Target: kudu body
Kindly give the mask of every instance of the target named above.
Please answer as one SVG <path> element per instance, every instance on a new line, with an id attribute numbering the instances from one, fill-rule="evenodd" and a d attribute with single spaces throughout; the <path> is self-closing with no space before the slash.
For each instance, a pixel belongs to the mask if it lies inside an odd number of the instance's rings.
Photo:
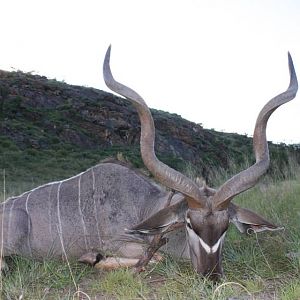
<path id="1" fill-rule="evenodd" d="M 253 138 L 256 163 L 227 181 L 217 190 L 204 185 L 200 187 L 190 179 L 159 161 L 156 157 L 154 150 L 155 131 L 152 116 L 145 102 L 136 92 L 114 80 L 109 67 L 110 47 L 106 55 L 103 68 L 105 81 L 109 88 L 128 99 L 137 109 L 141 122 L 141 152 L 144 163 L 160 184 L 177 192 L 170 202 L 168 192 L 153 181 L 123 164 L 112 162 L 103 162 L 72 178 L 47 184 L 9 199 L 1 205 L 1 257 L 16 254 L 37 258 L 53 257 L 60 258 L 71 257 L 94 264 L 107 254 L 112 254 L 121 257 L 130 257 L 139 258 L 144 252 L 144 247 L 153 241 L 153 235 L 167 234 L 169 241 L 162 249 L 178 257 L 182 256 L 191 259 L 194 268 L 199 274 L 210 275 L 212 279 L 218 279 L 222 273 L 221 262 L 221 251 L 224 238 L 230 221 L 242 232 L 250 230 L 257 232 L 265 230 L 275 230 L 279 228 L 251 211 L 234 205 L 231 201 L 236 195 L 252 187 L 267 170 L 269 163 L 269 156 L 266 138 L 266 127 L 268 119 L 276 108 L 294 98 L 297 91 L 297 80 L 292 61 L 289 54 L 290 84 L 288 90 L 269 101 L 263 108 L 258 117 Z M 96 255 L 86 259 L 88 252 Z"/>
<path id="2" fill-rule="evenodd" d="M 49 183 L 38 187 L 19 196 L 10 198 L 1 204 L 0 218 L 1 234 L 2 257 L 16 254 L 37 259 L 51 258 L 62 259 L 76 259 L 93 264 L 103 257 L 113 254 L 118 257 L 137 258 L 143 254 L 143 244 L 148 243 L 152 237 L 135 238 L 124 233 L 124 228 L 131 228 L 133 224 L 137 224 L 148 218 L 152 214 L 161 210 L 168 199 L 169 192 L 141 173 L 133 169 L 127 164 L 114 160 L 107 160 L 80 174 L 65 180 Z M 170 252 L 179 256 L 184 249 L 175 248 L 176 243 L 184 244 L 184 235 L 174 235 L 174 239 L 170 238 L 173 246 Z M 182 195 L 177 194 L 171 201 L 183 200 Z"/>

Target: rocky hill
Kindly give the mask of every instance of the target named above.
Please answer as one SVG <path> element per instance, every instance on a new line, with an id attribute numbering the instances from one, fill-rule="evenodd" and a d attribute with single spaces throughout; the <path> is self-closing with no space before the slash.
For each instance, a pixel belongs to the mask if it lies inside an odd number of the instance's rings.
<path id="1" fill-rule="evenodd" d="M 1 169 L 5 169 L 10 182 L 23 180 L 30 182 L 48 180 L 71 175 L 76 172 L 84 169 L 106 157 L 121 153 L 139 167 L 142 163 L 139 154 L 139 138 L 140 126 L 136 111 L 130 104 L 111 94 L 91 88 L 70 85 L 43 77 L 26 73 L 0 71 L 0 118 L 1 122 L 0 133 Z M 175 168 L 183 170 L 189 164 L 195 168 L 205 177 L 209 177 L 210 170 L 219 166 L 226 170 L 233 163 L 238 165 L 253 159 L 252 154 L 252 139 L 246 136 L 232 133 L 221 133 L 213 130 L 205 129 L 199 124 L 187 121 L 178 115 L 152 109 L 156 127 L 156 150 L 160 159 Z M 300 162 L 300 151 L 297 145 L 278 145 L 270 144 L 272 158 L 280 170 L 288 163 L 290 155 Z"/>

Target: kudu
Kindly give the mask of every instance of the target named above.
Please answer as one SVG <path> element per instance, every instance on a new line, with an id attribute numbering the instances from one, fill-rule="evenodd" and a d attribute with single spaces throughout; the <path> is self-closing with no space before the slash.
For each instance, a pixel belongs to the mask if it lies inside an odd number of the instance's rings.
<path id="1" fill-rule="evenodd" d="M 276 108 L 294 98 L 297 90 L 297 80 L 290 55 L 289 64 L 291 80 L 288 90 L 267 103 L 258 117 L 254 135 L 254 149 L 257 163 L 233 177 L 216 190 L 207 186 L 200 187 L 190 179 L 159 161 L 154 154 L 154 126 L 150 111 L 140 96 L 130 89 L 114 81 L 109 67 L 110 47 L 104 60 L 104 76 L 106 84 L 114 91 L 124 96 L 136 106 L 141 120 L 141 153 L 146 166 L 161 184 L 177 192 L 172 198 L 165 188 L 145 176 L 122 163 L 111 161 L 103 162 L 69 179 L 45 184 L 16 197 L 11 197 L 1 204 L 0 217 L 1 258 L 15 254 L 39 259 L 48 258 L 73 258 L 98 266 L 103 266 L 109 259 L 109 254 L 119 258 L 135 258 L 135 260 L 124 260 L 127 265 L 140 262 L 139 257 L 154 253 L 145 249 L 154 242 L 154 247 L 162 245 L 159 234 L 168 236 L 168 243 L 161 249 L 177 257 L 191 258 L 193 265 L 197 272 L 217 278 L 221 275 L 221 249 L 224 237 L 230 221 L 234 223 L 242 233 L 251 230 L 256 232 L 267 230 L 277 230 L 277 227 L 256 214 L 231 203 L 233 197 L 254 185 L 267 168 L 269 163 L 268 148 L 265 135 L 267 120 Z M 117 259 L 117 265 L 122 263 Z"/>
<path id="2" fill-rule="evenodd" d="M 105 84 L 113 91 L 123 96 L 133 104 L 137 111 L 141 122 L 141 132 L 140 145 L 143 162 L 148 169 L 161 184 L 184 195 L 184 199 L 175 205 L 171 205 L 159 211 L 148 219 L 133 227 L 129 233 L 135 234 L 140 233 L 146 235 L 169 231 L 177 227 L 171 227 L 178 223 L 185 224 L 186 232 L 186 238 L 188 243 L 190 257 L 194 268 L 198 273 L 209 276 L 213 279 L 217 279 L 222 275 L 221 258 L 222 246 L 230 221 L 242 232 L 259 232 L 267 230 L 273 231 L 279 228 L 250 210 L 239 207 L 231 202 L 234 197 L 254 186 L 262 175 L 267 171 L 270 162 L 266 132 L 266 128 L 269 117 L 278 107 L 294 98 L 298 88 L 298 83 L 291 56 L 288 52 L 288 62 L 290 74 L 290 83 L 287 90 L 270 100 L 262 109 L 257 119 L 253 136 L 253 144 L 256 161 L 253 165 L 229 179 L 217 189 L 211 188 L 205 185 L 199 187 L 194 181 L 158 160 L 154 151 L 155 135 L 155 129 L 150 110 L 140 95 L 128 87 L 114 80 L 110 68 L 110 56 L 111 48 L 109 47 L 105 57 L 103 69 Z"/>
<path id="3" fill-rule="evenodd" d="M 94 265 L 100 260 L 99 266 L 114 267 L 106 257 L 112 255 L 123 258 L 136 258 L 141 256 L 143 252 L 143 243 L 150 243 L 149 237 L 142 238 L 124 234 L 124 229 L 140 222 L 159 210 L 168 199 L 169 192 L 141 173 L 135 170 L 127 164 L 112 159 L 108 159 L 75 176 L 64 180 L 48 183 L 15 197 L 8 198 L 0 207 L 0 249 L 1 257 L 16 255 L 37 259 L 76 259 Z M 171 244 L 184 243 L 184 236 L 180 236 L 173 242 L 171 238 Z M 171 201 L 182 200 L 182 196 L 178 193 Z M 138 259 L 127 259 L 125 263 L 137 263 Z M 123 260 L 113 260 L 113 264 L 123 264 Z M 2 260 L 0 266 L 6 267 L 5 261 Z"/>

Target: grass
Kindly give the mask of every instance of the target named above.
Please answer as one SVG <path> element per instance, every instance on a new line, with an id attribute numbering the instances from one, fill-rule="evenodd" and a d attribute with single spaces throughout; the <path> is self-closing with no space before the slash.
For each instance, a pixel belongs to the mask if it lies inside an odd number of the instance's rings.
<path id="1" fill-rule="evenodd" d="M 1 299 L 168 299 L 206 299 L 210 300 L 235 299 L 273 299 L 300 300 L 300 203 L 299 199 L 300 191 L 300 177 L 294 169 L 295 177 L 284 181 L 270 179 L 262 181 L 258 186 L 236 198 L 235 203 L 253 210 L 263 215 L 278 225 L 286 227 L 283 231 L 271 233 L 261 233 L 248 236 L 241 235 L 232 224 L 226 238 L 223 254 L 223 264 L 225 276 L 220 283 L 215 284 L 195 274 L 189 261 L 177 261 L 170 257 L 155 265 L 147 268 L 146 272 L 135 276 L 131 270 L 126 269 L 107 272 L 97 270 L 70 261 L 70 267 L 65 263 L 52 261 L 38 262 L 19 257 L 14 257 L 9 260 L 9 271 L 1 277 Z"/>
<path id="2" fill-rule="evenodd" d="M 292 281 L 283 288 L 280 294 L 280 299 L 285 300 L 290 300 L 299 299 L 300 297 L 300 284 L 299 280 L 297 281 Z"/>
<path id="3" fill-rule="evenodd" d="M 139 297 L 146 297 L 149 293 L 149 288 L 143 278 L 139 277 L 135 277 L 130 270 L 123 270 L 113 271 L 105 275 L 102 281 L 98 282 L 94 282 L 91 286 L 92 290 L 92 294 L 94 295 L 105 292 L 106 294 L 113 295 L 119 299 L 133 299 Z"/>
<path id="4" fill-rule="evenodd" d="M 76 290 L 75 286 L 73 283 L 73 279 L 78 282 L 90 273 L 91 269 L 79 264 L 72 263 L 72 275 L 70 272 L 66 264 L 62 264 L 61 262 L 51 261 L 38 262 L 19 257 L 12 257 L 9 262 L 10 269 L 2 278 L 2 295 L 1 299 L 58 299 L 72 299 L 67 296 L 72 296 Z"/>

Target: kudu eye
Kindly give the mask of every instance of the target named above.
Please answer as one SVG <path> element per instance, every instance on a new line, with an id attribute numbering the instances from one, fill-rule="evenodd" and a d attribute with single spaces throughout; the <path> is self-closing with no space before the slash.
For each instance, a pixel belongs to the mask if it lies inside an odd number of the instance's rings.
<path id="1" fill-rule="evenodd" d="M 191 223 L 189 218 L 186 218 L 186 223 L 189 228 L 193 230 Z"/>

